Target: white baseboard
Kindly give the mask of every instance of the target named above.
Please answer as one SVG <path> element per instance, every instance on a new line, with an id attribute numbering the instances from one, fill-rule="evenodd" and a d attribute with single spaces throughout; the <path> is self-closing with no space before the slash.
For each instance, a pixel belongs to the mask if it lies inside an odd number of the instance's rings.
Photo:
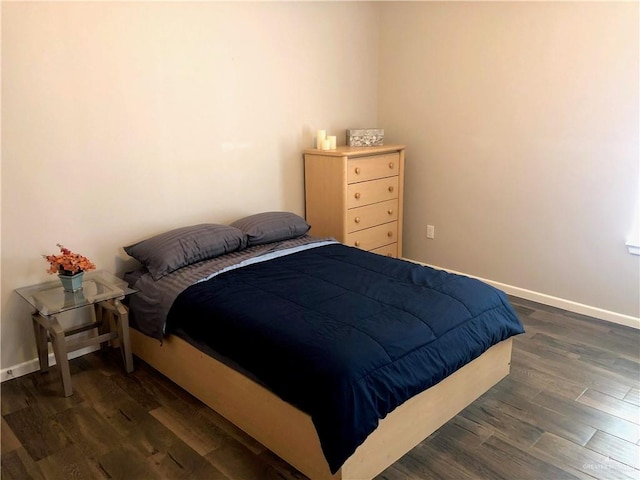
<path id="1" fill-rule="evenodd" d="M 636 329 L 640 329 L 640 317 L 636 317 L 606 310 L 596 307 L 582 304 L 572 301 L 502 283 L 467 274 L 440 267 L 427 264 L 409 259 L 405 260 L 448 272 L 466 276 L 480 280 L 501 290 L 510 295 L 554 307 L 621 325 L 627 326 Z"/>
<path id="2" fill-rule="evenodd" d="M 11 379 L 35 372 L 39 370 L 39 361 L 37 357 L 35 359 L 7 368 L 0 369 L 0 382 L 4 382 Z M 89 353 L 98 350 L 99 346 L 96 345 L 87 347 L 69 353 L 68 359 L 72 359 Z M 53 353 L 49 353 L 49 365 L 55 365 L 55 358 Z"/>

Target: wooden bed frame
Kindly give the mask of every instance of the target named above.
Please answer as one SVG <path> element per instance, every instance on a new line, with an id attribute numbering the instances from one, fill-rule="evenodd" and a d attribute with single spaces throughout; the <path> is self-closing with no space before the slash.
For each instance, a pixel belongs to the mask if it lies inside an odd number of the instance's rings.
<path id="1" fill-rule="evenodd" d="M 310 416 L 287 403 L 271 392 L 242 374 L 200 351 L 179 337 L 168 335 L 163 344 L 131 328 L 130 333 L 133 353 L 240 428 L 290 464 L 313 480 L 360 480 L 371 479 L 392 464 L 498 382 L 509 373 L 512 347 L 511 338 L 492 347 L 481 356 L 429 389 L 407 401 L 382 420 L 377 428 L 345 463 L 335 475 L 331 475 Z"/>

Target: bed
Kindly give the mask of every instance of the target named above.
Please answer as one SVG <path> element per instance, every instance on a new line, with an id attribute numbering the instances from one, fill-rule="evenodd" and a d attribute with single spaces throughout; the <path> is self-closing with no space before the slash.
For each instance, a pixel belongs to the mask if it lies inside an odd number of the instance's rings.
<path id="1" fill-rule="evenodd" d="M 511 337 L 523 332 L 522 325 L 502 292 L 479 281 L 349 247 L 330 239 L 319 239 L 306 235 L 309 227 L 303 219 L 289 212 L 267 212 L 242 219 L 230 225 L 204 224 L 171 231 L 124 248 L 128 254 L 139 260 L 143 267 L 126 275 L 127 281 L 140 292 L 130 298 L 132 352 L 168 377 L 312 479 L 362 479 L 373 478 L 508 374 L 511 355 Z"/>

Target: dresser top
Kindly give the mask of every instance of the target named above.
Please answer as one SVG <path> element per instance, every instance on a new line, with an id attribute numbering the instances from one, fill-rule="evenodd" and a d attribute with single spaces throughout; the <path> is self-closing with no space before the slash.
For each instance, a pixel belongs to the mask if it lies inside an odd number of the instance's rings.
<path id="1" fill-rule="evenodd" d="M 358 156 L 376 154 L 381 154 L 395 152 L 405 149 L 405 145 L 395 144 L 391 144 L 389 145 L 362 147 L 346 146 L 338 146 L 334 149 L 329 150 L 313 149 L 305 149 L 303 154 L 310 154 L 341 157 L 342 156 Z"/>

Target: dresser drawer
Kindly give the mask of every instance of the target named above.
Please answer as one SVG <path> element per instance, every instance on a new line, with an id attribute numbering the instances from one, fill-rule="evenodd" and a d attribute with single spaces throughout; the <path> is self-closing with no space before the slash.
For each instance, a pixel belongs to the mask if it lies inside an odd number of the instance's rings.
<path id="1" fill-rule="evenodd" d="M 399 181 L 398 176 L 385 178 L 360 183 L 350 184 L 347 187 L 347 207 L 349 209 L 398 198 L 398 189 Z"/>
<path id="2" fill-rule="evenodd" d="M 394 244 L 385 245 L 385 246 L 370 250 L 373 254 L 374 253 L 390 257 L 397 258 L 397 248 L 398 244 L 396 243 L 392 243 Z"/>
<path id="3" fill-rule="evenodd" d="M 394 199 L 388 201 L 373 204 L 361 207 L 354 208 L 347 211 L 347 233 L 352 232 L 398 220 L 398 200 Z"/>
<path id="4" fill-rule="evenodd" d="M 347 183 L 353 183 L 360 182 L 387 177 L 392 176 L 397 176 L 399 172 L 399 153 L 354 158 L 347 161 Z"/>
<path id="5" fill-rule="evenodd" d="M 405 173 L 405 145 L 385 145 L 372 147 L 337 146 L 334 150 L 307 149 L 304 153 L 305 200 L 305 219 L 312 225 L 311 234 L 318 237 L 334 237 L 339 241 L 352 246 L 357 242 L 361 249 L 402 258 L 404 177 Z"/>
<path id="6" fill-rule="evenodd" d="M 346 235 L 346 245 L 354 246 L 366 250 L 372 250 L 393 243 L 397 242 L 398 222 L 396 221 L 351 233 Z"/>

